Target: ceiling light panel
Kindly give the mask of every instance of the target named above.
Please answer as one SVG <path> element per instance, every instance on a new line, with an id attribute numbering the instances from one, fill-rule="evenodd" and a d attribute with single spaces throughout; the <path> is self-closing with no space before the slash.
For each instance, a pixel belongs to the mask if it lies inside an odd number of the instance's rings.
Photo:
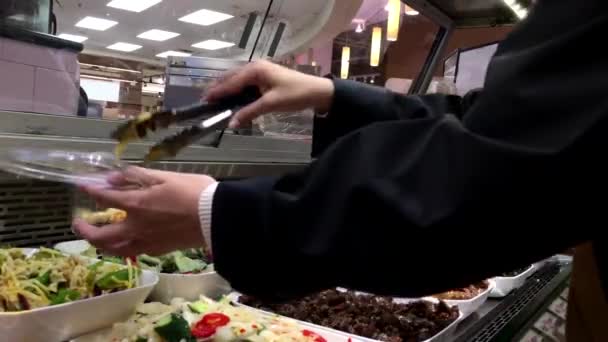
<path id="1" fill-rule="evenodd" d="M 163 1 L 161 0 L 114 0 L 107 4 L 108 7 L 110 7 L 139 13 Z"/>
<path id="2" fill-rule="evenodd" d="M 234 16 L 224 13 L 203 9 L 187 15 L 178 19 L 181 21 L 204 26 L 208 26 L 230 19 Z"/>
<path id="3" fill-rule="evenodd" d="M 75 26 L 83 28 L 91 29 L 93 30 L 104 31 L 118 24 L 118 22 L 110 20 L 88 16 L 78 22 Z"/>
<path id="4" fill-rule="evenodd" d="M 142 46 L 134 44 L 127 43 L 121 42 L 119 42 L 114 44 L 107 47 L 108 49 L 126 52 L 132 52 L 141 48 L 142 48 Z"/>
<path id="5" fill-rule="evenodd" d="M 151 40 L 156 41 L 165 41 L 176 37 L 180 35 L 179 33 L 178 33 L 167 31 L 157 29 L 153 29 L 148 31 L 147 31 L 137 36 L 138 38 Z"/>
<path id="6" fill-rule="evenodd" d="M 168 56 L 181 57 L 188 57 L 192 55 L 193 54 L 178 51 L 174 51 L 170 50 L 171 51 L 166 51 L 156 55 L 156 57 L 165 58 L 170 57 Z"/>
<path id="7" fill-rule="evenodd" d="M 89 38 L 82 36 L 69 34 L 63 33 L 59 35 L 58 36 L 58 37 L 66 40 L 73 41 L 79 43 L 81 43 L 87 40 Z"/>
<path id="8" fill-rule="evenodd" d="M 217 50 L 234 46 L 235 45 L 234 43 L 222 41 L 211 39 L 212 40 L 208 40 L 194 44 L 193 47 L 208 50 Z"/>

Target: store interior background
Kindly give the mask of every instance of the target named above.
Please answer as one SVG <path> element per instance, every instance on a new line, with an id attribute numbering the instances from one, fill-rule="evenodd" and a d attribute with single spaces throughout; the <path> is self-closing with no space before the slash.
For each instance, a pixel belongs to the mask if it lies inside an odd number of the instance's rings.
<path id="1" fill-rule="evenodd" d="M 54 13 L 57 19 L 56 35 L 69 34 L 86 36 L 83 52 L 78 55 L 77 83 L 85 90 L 89 98 L 89 107 L 86 118 L 125 119 L 147 111 L 152 111 L 163 106 L 166 59 L 154 56 L 163 49 L 162 45 L 128 37 L 124 40 L 143 45 L 143 49 L 132 52 L 117 52 L 105 48 L 108 43 L 153 27 L 183 29 L 170 48 L 197 56 L 247 60 L 249 57 L 270 59 L 288 67 L 323 76 L 330 74 L 341 77 L 343 47 L 348 46 L 350 50 L 348 79 L 387 87 L 398 92 L 407 93 L 413 80 L 417 77 L 429 53 L 439 26 L 406 4 L 401 4 L 399 36 L 396 41 L 387 41 L 388 0 L 326 1 L 316 0 L 302 2 L 294 0 L 275 1 L 270 10 L 270 15 L 260 35 L 260 46 L 266 47 L 270 44 L 276 25 L 282 22 L 288 24 L 275 56 L 270 57 L 260 50 L 250 52 L 268 2 L 260 0 L 251 2 L 236 0 L 220 3 L 205 0 L 213 9 L 230 13 L 235 18 L 210 26 L 186 25 L 176 26 L 177 18 L 202 6 L 193 1 L 165 0 L 145 17 L 105 7 L 107 1 L 64 0 L 54 3 Z M 455 51 L 502 40 L 511 30 L 513 26 L 496 24 L 480 26 L 473 24 L 466 28 L 459 28 L 454 31 L 444 52 L 444 58 Z M 48 82 L 43 86 L 35 85 L 33 106 L 18 104 L 0 104 L 1 109 L 49 114 L 76 115 L 49 104 L 59 98 L 77 96 L 76 91 L 55 89 Z M 209 38 L 218 38 L 236 44 L 241 37 L 249 13 L 257 13 L 258 20 L 246 48 L 241 49 L 237 46 L 204 52 L 190 46 L 193 41 Z M 86 15 L 103 16 L 121 21 L 115 31 L 100 32 L 74 27 L 74 23 Z M 14 14 L 29 3 L 36 3 L 27 11 L 42 12 L 50 5 L 42 1 L 13 1 L 5 2 L 3 22 L 13 25 L 24 21 Z M 380 64 L 375 67 L 370 65 L 373 27 L 383 27 Z M 437 87 L 443 82 L 443 63 L 440 62 L 428 92 L 455 92 L 449 87 Z M 30 86 L 24 72 L 18 74 L 13 65 L 4 65 L 14 77 L 24 79 L 23 88 L 27 91 Z M 103 92 L 106 86 L 117 94 L 107 99 Z M 2 89 L 3 94 L 16 93 L 14 84 L 10 89 Z M 31 83 L 39 79 L 37 71 L 33 74 Z M 29 20 L 39 29 L 45 25 Z M 56 75 L 63 79 L 66 75 Z"/>

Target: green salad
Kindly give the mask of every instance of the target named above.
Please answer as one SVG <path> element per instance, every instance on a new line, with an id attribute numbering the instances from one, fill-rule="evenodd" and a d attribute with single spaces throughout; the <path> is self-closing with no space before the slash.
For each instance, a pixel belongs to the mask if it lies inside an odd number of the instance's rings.
<path id="1" fill-rule="evenodd" d="M 153 270 L 160 273 L 177 274 L 197 274 L 206 271 L 211 271 L 213 267 L 206 256 L 203 248 L 192 248 L 173 252 L 160 256 L 156 257 L 144 254 L 141 255 L 136 258 L 137 264 L 143 269 Z M 126 259 L 121 257 L 109 256 L 99 252 L 94 246 L 90 246 L 87 250 L 79 254 L 93 258 L 97 258 L 107 262 L 122 264 L 126 264 Z"/>

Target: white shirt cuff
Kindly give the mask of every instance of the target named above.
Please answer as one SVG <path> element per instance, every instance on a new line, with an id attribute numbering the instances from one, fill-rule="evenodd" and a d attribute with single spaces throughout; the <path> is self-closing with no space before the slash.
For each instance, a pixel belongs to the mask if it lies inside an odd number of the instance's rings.
<path id="1" fill-rule="evenodd" d="M 199 211 L 198 209 L 200 223 L 203 236 L 205 243 L 206 252 L 212 256 L 212 243 L 211 230 L 212 208 L 214 195 L 219 184 L 218 182 L 215 182 L 202 191 L 199 200 Z"/>

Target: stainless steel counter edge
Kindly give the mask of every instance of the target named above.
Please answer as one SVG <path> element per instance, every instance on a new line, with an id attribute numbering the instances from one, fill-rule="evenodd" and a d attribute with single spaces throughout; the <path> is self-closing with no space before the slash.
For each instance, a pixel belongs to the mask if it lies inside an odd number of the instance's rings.
<path id="1" fill-rule="evenodd" d="M 0 112 L 0 133 L 13 134 L 19 134 L 44 137 L 69 137 L 69 139 L 83 139 L 88 140 L 95 139 L 106 141 L 112 132 L 121 121 L 105 120 L 67 116 L 62 116 L 30 113 L 10 112 Z M 306 141 L 279 139 L 260 136 L 243 136 L 226 134 L 223 139 L 220 148 L 224 150 L 229 149 L 258 150 L 295 153 L 295 159 L 301 160 L 301 154 L 310 155 L 311 143 Z M 146 141 L 157 141 L 163 137 L 177 132 L 179 128 L 173 128 L 158 134 L 152 134 Z"/>
<path id="2" fill-rule="evenodd" d="M 306 164 L 310 162 L 309 153 L 305 153 L 286 150 L 275 150 L 271 148 L 265 149 L 255 145 L 254 141 L 248 146 L 243 141 L 233 140 L 231 148 L 215 148 L 200 146 L 192 146 L 182 151 L 176 161 L 182 162 L 186 161 L 194 162 L 259 163 L 277 163 Z M 0 147 L 5 148 L 49 148 L 67 150 L 74 150 L 104 152 L 113 152 L 116 142 L 109 140 L 77 138 L 50 136 L 41 136 L 22 134 L 0 134 Z M 122 158 L 129 160 L 141 160 L 152 143 L 148 142 L 132 143 Z M 276 145 L 288 144 L 288 142 L 280 141 Z"/>

